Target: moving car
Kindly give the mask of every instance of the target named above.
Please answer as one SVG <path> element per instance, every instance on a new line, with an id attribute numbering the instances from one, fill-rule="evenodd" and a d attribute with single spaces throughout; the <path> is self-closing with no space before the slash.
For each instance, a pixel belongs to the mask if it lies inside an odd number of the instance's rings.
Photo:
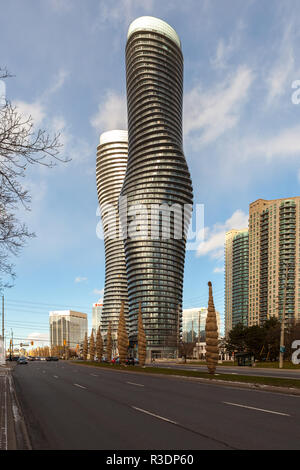
<path id="1" fill-rule="evenodd" d="M 25 357 L 21 357 L 17 360 L 17 364 L 28 364 L 28 362 L 26 358 Z"/>

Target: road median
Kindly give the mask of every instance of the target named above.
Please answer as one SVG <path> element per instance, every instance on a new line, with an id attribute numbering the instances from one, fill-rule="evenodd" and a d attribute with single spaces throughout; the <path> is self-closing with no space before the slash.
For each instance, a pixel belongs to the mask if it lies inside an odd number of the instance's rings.
<path id="1" fill-rule="evenodd" d="M 256 376 L 249 376 L 238 374 L 235 375 L 219 373 L 214 375 L 211 375 L 205 372 L 179 369 L 159 368 L 148 366 L 143 367 L 135 366 L 131 366 L 111 365 L 106 363 L 102 363 L 87 361 L 75 361 L 71 363 L 84 366 L 99 367 L 103 370 L 121 372 L 129 372 L 160 376 L 162 375 L 172 378 L 178 378 L 190 379 L 218 385 L 238 386 L 239 387 L 265 390 L 300 395 L 300 380 L 293 379 Z"/>

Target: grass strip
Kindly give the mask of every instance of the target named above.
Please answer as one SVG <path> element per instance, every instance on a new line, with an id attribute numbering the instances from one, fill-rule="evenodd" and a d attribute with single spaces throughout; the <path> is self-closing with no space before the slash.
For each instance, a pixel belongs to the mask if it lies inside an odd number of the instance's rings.
<path id="1" fill-rule="evenodd" d="M 275 386 L 279 387 L 294 388 L 300 389 L 300 380 L 269 377 L 253 376 L 225 374 L 211 375 L 205 372 L 177 369 L 168 369 L 164 368 L 131 366 L 113 365 L 105 363 L 101 363 L 88 361 L 73 361 L 79 365 L 85 365 L 104 368 L 112 371 L 116 370 L 123 371 L 129 371 L 147 374 L 147 373 L 163 375 L 167 375 L 202 378 L 212 380 L 234 382 L 239 382 L 253 384 Z"/>
<path id="2" fill-rule="evenodd" d="M 279 369 L 279 363 L 277 362 L 256 362 L 255 365 L 256 368 L 264 368 Z M 298 370 L 300 371 L 300 365 L 296 365 L 289 361 L 285 361 L 283 365 L 283 369 Z M 235 362 L 229 361 L 223 361 L 222 363 L 218 363 L 216 367 L 238 367 L 240 368 L 235 360 Z M 195 365 L 200 365 L 205 366 L 207 362 L 203 361 L 189 361 L 185 364 L 183 364 L 179 362 L 176 363 L 176 365 L 186 365 L 190 366 Z"/>

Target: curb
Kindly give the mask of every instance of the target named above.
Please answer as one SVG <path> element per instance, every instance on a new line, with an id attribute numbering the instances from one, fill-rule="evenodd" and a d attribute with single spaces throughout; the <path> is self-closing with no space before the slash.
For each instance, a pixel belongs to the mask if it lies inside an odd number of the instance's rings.
<path id="1" fill-rule="evenodd" d="M 12 417 L 15 436 L 15 440 L 16 450 L 32 450 L 30 441 L 26 426 L 21 409 L 17 396 L 14 381 L 11 372 L 8 375 L 8 381 L 10 397 L 11 405 L 11 413 Z"/>
<path id="2" fill-rule="evenodd" d="M 140 371 L 136 372 L 132 370 L 109 369 L 105 367 L 102 367 L 84 364 L 77 363 L 73 362 L 74 365 L 79 365 L 87 367 L 91 367 L 102 370 L 106 370 L 116 372 L 134 374 L 141 374 L 149 376 L 161 377 L 173 379 L 177 379 L 196 381 L 202 383 L 229 387 L 234 388 L 240 388 L 249 389 L 257 391 L 267 391 L 275 393 L 285 394 L 290 395 L 300 396 L 300 389 L 294 388 L 275 386 L 252 383 L 241 382 L 220 380 L 216 379 L 209 379 L 198 377 L 191 377 L 179 375 L 172 375 L 162 374 L 148 373 Z"/>

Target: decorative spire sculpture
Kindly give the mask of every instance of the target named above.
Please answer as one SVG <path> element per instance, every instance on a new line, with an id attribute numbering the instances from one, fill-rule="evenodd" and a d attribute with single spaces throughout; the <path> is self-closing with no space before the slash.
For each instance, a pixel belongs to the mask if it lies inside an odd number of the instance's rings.
<path id="1" fill-rule="evenodd" d="M 120 364 L 125 364 L 126 358 L 127 358 L 128 344 L 128 336 L 126 328 L 126 321 L 124 311 L 124 300 L 121 305 L 118 328 L 118 348 Z"/>
<path id="2" fill-rule="evenodd" d="M 215 374 L 216 367 L 218 360 L 218 328 L 215 308 L 214 305 L 212 289 L 212 283 L 208 282 L 209 289 L 209 293 L 208 310 L 206 321 L 206 360 L 209 374 Z"/>
<path id="3" fill-rule="evenodd" d="M 139 303 L 138 324 L 138 353 L 139 365 L 144 366 L 146 358 L 146 337 L 143 324 L 142 315 L 141 302 Z"/>

